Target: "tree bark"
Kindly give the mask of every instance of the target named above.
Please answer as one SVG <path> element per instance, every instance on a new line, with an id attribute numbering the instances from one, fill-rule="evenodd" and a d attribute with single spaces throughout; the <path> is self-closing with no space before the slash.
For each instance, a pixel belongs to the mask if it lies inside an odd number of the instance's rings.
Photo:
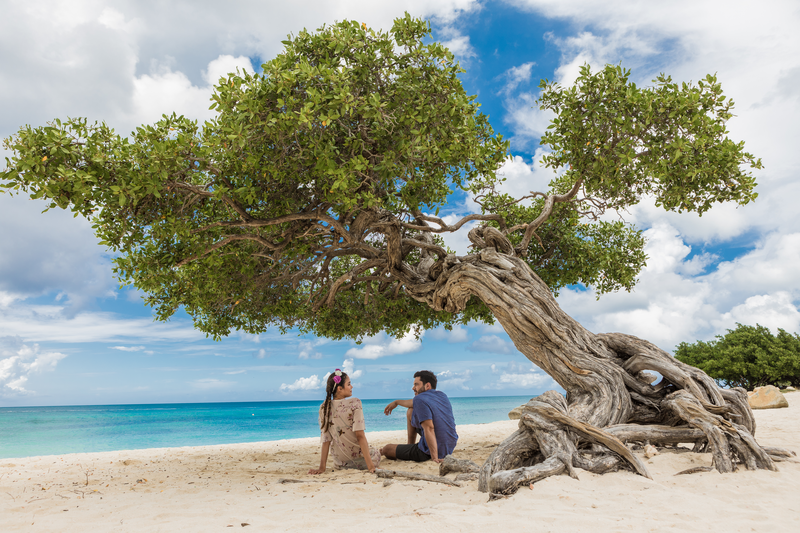
<path id="1" fill-rule="evenodd" d="M 518 430 L 499 446 L 480 469 L 479 490 L 496 494 L 512 493 L 519 487 L 562 472 L 575 476 L 574 467 L 600 472 L 626 467 L 649 478 L 646 467 L 628 451 L 623 442 L 643 442 L 669 444 L 692 442 L 709 447 L 719 472 L 732 471 L 739 462 L 750 468 L 776 469 L 770 457 L 780 458 L 780 453 L 768 453 L 755 442 L 755 421 L 743 389 L 721 390 L 705 372 L 680 362 L 648 341 L 620 333 L 592 334 L 561 309 L 547 286 L 514 251 L 510 243 L 494 228 L 470 232 L 470 239 L 482 250 L 470 256 L 439 259 L 427 271 L 429 282 L 407 288 L 412 297 L 436 309 L 459 313 L 473 296 L 484 302 L 510 337 L 516 348 L 566 390 L 566 398 L 551 391 L 525 406 Z M 658 372 L 664 378 L 654 387 L 646 370 Z"/>

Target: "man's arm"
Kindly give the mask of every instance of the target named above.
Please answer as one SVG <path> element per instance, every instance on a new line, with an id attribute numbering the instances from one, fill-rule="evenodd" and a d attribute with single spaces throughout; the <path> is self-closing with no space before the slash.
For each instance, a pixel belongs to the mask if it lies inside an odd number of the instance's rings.
<path id="1" fill-rule="evenodd" d="M 413 408 L 413 399 L 409 399 L 407 400 L 396 400 L 387 405 L 384 411 L 385 415 L 390 415 L 393 410 L 399 406 L 407 408 Z"/>
<path id="2" fill-rule="evenodd" d="M 440 463 L 443 461 L 438 458 L 438 445 L 436 439 L 434 424 L 431 419 L 420 422 L 421 424 L 429 450 L 431 458 L 435 463 Z"/>

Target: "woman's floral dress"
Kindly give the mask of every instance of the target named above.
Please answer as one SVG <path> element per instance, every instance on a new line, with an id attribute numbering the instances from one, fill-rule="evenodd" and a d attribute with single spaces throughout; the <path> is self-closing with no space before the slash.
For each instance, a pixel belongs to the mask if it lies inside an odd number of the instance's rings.
<path id="1" fill-rule="evenodd" d="M 327 430 L 321 432 L 321 442 L 331 442 L 330 453 L 333 457 L 335 468 L 349 468 L 366 469 L 366 463 L 354 431 L 365 431 L 365 424 L 361 401 L 357 398 L 351 397 L 340 400 L 332 400 L 331 419 L 333 423 Z M 377 467 L 380 461 L 380 452 L 370 447 L 369 450 L 374 466 Z M 319 415 L 321 427 L 322 424 L 323 412 L 321 405 Z"/>

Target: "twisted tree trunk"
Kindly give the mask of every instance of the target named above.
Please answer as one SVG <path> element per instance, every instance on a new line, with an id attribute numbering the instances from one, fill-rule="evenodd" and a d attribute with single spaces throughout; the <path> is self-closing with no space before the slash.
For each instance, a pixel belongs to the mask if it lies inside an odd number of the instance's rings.
<path id="1" fill-rule="evenodd" d="M 625 446 L 625 442 L 673 443 L 694 441 L 697 449 L 708 449 L 713 455 L 714 465 L 719 472 L 733 472 L 738 462 L 750 469 L 775 469 L 772 457 L 779 458 L 778 452 L 768 453 L 754 441 L 755 423 L 744 389 L 723 390 L 700 369 L 686 365 L 647 341 L 619 333 L 592 334 L 561 309 L 547 286 L 524 261 L 516 257 L 509 242 L 497 231 L 486 227 L 479 236 L 471 234 L 472 241 L 484 248 L 478 253 L 465 257 L 450 256 L 429 266 L 428 278 L 436 281 L 410 290 L 411 295 L 438 310 L 459 312 L 474 295 L 488 306 L 521 353 L 549 375 L 566 391 L 566 398 L 551 391 L 529 402 L 524 408 L 518 431 L 501 444 L 483 465 L 479 480 L 480 490 L 498 494 L 514 493 L 518 487 L 564 471 L 574 476 L 574 467 L 601 473 L 627 467 L 649 478 L 646 468 Z M 664 377 L 656 387 L 646 370 L 656 371 Z"/>

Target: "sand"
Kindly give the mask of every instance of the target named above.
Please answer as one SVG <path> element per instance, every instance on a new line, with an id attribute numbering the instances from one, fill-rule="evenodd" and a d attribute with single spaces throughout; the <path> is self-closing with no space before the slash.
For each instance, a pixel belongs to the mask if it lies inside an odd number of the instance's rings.
<path id="1" fill-rule="evenodd" d="M 779 472 L 741 470 L 724 476 L 716 471 L 677 476 L 673 474 L 694 466 L 710 465 L 710 454 L 695 454 L 688 449 L 666 450 L 646 461 L 653 481 L 624 471 L 599 476 L 579 470 L 579 481 L 565 476 L 551 477 L 504 500 L 489 502 L 487 495 L 477 491 L 477 481 L 467 482 L 460 488 L 420 481 L 398 480 L 384 487 L 384 481 L 367 472 L 330 470 L 319 477 L 305 474 L 319 463 L 319 439 L 312 438 L 258 443 L 77 454 L 0 460 L 0 531 L 217 531 L 247 527 L 249 531 L 330 531 L 341 530 L 380 531 L 483 531 L 494 533 L 497 529 L 527 531 L 800 531 L 800 463 L 778 463 Z M 787 394 L 790 408 L 755 411 L 759 443 L 788 448 L 800 453 L 800 393 Z M 460 441 L 455 456 L 481 463 L 497 444 L 516 429 L 517 421 L 503 421 L 487 424 L 458 426 Z M 436 475 L 438 468 L 434 463 L 412 464 L 383 460 L 381 467 Z M 404 431 L 367 433 L 370 444 L 379 446 L 388 442 L 403 442 Z M 279 483 L 284 478 L 307 480 L 312 483 Z"/>

